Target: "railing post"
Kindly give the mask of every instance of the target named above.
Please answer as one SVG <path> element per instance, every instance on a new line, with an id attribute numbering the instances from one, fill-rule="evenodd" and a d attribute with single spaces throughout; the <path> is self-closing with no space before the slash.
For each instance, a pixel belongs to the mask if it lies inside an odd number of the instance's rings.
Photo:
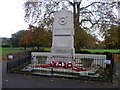
<path id="1" fill-rule="evenodd" d="M 53 78 L 53 67 L 51 67 L 51 72 Z"/>
<path id="2" fill-rule="evenodd" d="M 112 68 L 111 73 L 111 82 L 113 82 L 114 72 L 114 59 L 112 53 L 111 56 L 111 68 L 112 66 L 111 70 Z"/>
<path id="3" fill-rule="evenodd" d="M 112 54 L 112 53 L 107 52 L 105 53 L 107 57 L 107 60 L 111 60 L 111 64 L 110 65 L 108 64 L 107 63 L 106 68 L 111 68 L 111 72 L 109 72 L 110 76 L 110 82 L 113 82 L 113 73 L 114 75 L 113 71 L 114 73 L 113 67 L 114 69 L 114 60 Z"/>

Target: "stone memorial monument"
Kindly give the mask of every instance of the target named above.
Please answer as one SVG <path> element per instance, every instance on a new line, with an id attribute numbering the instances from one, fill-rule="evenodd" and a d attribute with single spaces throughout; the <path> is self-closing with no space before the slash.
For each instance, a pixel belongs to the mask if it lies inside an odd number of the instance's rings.
<path id="1" fill-rule="evenodd" d="M 41 75 L 41 74 L 46 75 L 52 75 L 53 77 L 53 70 L 54 72 L 55 70 L 54 75 L 58 76 L 62 76 L 59 73 L 67 71 L 66 72 L 78 73 L 78 71 L 80 75 L 88 76 L 89 74 L 87 73 L 91 73 L 93 74 L 97 71 L 87 71 L 87 69 L 84 69 L 80 67 L 82 66 L 87 67 L 91 67 L 92 65 L 96 65 L 96 64 L 103 67 L 106 67 L 106 64 L 104 64 L 104 60 L 106 60 L 106 55 L 101 55 L 79 54 L 75 54 L 74 43 L 74 30 L 73 17 L 73 13 L 65 8 L 64 3 L 63 6 L 62 10 L 58 11 L 57 10 L 54 14 L 53 31 L 51 53 L 41 52 L 33 52 L 31 53 L 32 57 L 31 64 L 27 67 L 21 70 L 23 71 L 27 71 L 31 72 L 32 70 L 32 74 L 36 74 Z M 40 71 L 45 71 L 45 73 L 43 73 Z M 76 67 L 76 65 L 79 65 L 79 67 Z M 87 60 L 89 60 L 90 62 L 87 61 L 87 64 L 86 61 Z M 96 76 L 99 77 L 99 74 Z M 67 76 L 69 75 L 65 75 L 65 77 Z M 40 72 L 38 72 L 39 70 Z M 41 59 L 38 59 L 39 58 Z M 108 61 L 107 62 L 108 64 Z"/>
<path id="2" fill-rule="evenodd" d="M 73 18 L 73 14 L 70 10 L 69 12 L 65 7 L 60 11 L 58 11 L 54 13 L 54 17 L 53 30 L 52 46 L 51 51 L 52 56 L 61 56 L 65 55 L 66 56 L 70 56 L 74 57 L 75 52 L 74 47 L 74 31 Z"/>

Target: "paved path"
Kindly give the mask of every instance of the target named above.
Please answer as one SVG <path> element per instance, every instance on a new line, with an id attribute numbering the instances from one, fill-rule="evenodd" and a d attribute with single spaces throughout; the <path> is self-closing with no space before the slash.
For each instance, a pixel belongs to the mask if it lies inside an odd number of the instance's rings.
<path id="1" fill-rule="evenodd" d="M 116 63 L 115 62 L 114 68 L 115 66 L 114 70 L 115 68 L 115 74 L 114 78 L 117 83 L 118 83 L 119 90 L 120 88 L 120 61 Z M 117 81 L 118 81 L 119 82 L 117 82 Z"/>
<path id="2" fill-rule="evenodd" d="M 54 77 L 46 77 L 40 76 L 26 75 L 14 74 L 10 73 L 6 73 L 6 62 L 3 62 L 3 88 L 118 88 L 118 84 L 106 82 L 99 82 L 93 81 L 89 81 L 74 79 L 56 78 Z"/>
<path id="3" fill-rule="evenodd" d="M 2 62 L 0 62 L 0 90 L 2 89 Z"/>

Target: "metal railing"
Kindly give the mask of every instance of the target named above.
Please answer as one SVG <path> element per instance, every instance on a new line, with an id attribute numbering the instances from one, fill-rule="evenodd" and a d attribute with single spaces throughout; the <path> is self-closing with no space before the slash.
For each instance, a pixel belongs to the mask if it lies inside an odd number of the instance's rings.
<path id="1" fill-rule="evenodd" d="M 37 61 L 34 65 L 33 67 L 33 71 L 32 74 L 44 75 L 51 76 L 56 76 L 60 77 L 58 76 L 67 77 L 78 78 L 85 79 L 85 78 L 93 80 L 102 80 L 104 81 L 111 80 L 111 75 L 110 77 L 111 73 L 110 75 L 111 72 L 111 69 L 107 68 L 108 65 L 105 64 L 104 61 L 105 60 L 107 59 L 106 55 L 102 55 L 86 54 L 75 54 L 73 58 L 73 56 L 65 55 L 59 55 L 53 56 L 49 53 L 40 53 L 32 52 L 32 57 L 35 57 Z"/>
<path id="2" fill-rule="evenodd" d="M 18 70 L 19 67 L 23 68 L 25 66 L 30 63 L 31 59 L 31 56 L 26 52 L 22 53 L 17 53 L 13 55 L 14 58 L 9 60 L 8 58 L 7 63 L 7 72 L 14 72 L 17 67 Z"/>
<path id="3" fill-rule="evenodd" d="M 22 72 L 27 72 L 31 74 L 33 74 L 49 76 L 65 77 L 72 78 L 87 79 L 94 80 L 111 81 L 112 83 L 113 64 L 115 63 L 111 60 L 111 64 L 109 65 L 105 63 L 104 64 L 104 60 L 109 59 L 106 55 L 102 55 L 86 54 L 75 54 L 73 58 L 73 56 L 63 55 L 53 56 L 49 53 L 44 53 L 32 52 L 30 57 L 30 55 L 24 56 L 26 57 L 21 57 L 18 59 L 9 60 L 7 63 L 7 71 L 12 72 L 10 71 L 14 72 L 14 68 L 20 67 L 20 70 L 17 71 Z M 22 64 L 22 68 L 21 66 Z"/>

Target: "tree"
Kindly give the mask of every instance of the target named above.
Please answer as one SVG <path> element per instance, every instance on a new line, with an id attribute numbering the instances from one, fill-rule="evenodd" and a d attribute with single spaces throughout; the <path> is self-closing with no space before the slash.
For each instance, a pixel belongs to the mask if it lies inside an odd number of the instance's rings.
<path id="1" fill-rule="evenodd" d="M 32 30 L 27 30 L 21 38 L 19 42 L 21 46 L 22 46 L 26 49 L 29 45 L 29 47 L 32 46 L 33 41 L 33 37 Z"/>
<path id="2" fill-rule="evenodd" d="M 118 32 L 118 47 L 120 50 L 120 24 L 117 28 Z"/>
<path id="3" fill-rule="evenodd" d="M 87 0 L 88 3 L 86 4 L 85 5 L 86 1 L 79 0 L 79 2 L 75 2 L 70 0 L 65 0 L 64 2 L 67 8 L 71 8 L 74 14 L 74 23 L 75 27 L 83 26 L 82 23 L 87 22 L 91 24 L 92 26 L 90 27 L 93 27 L 93 25 L 97 24 L 101 25 L 100 24 L 99 22 L 103 22 L 103 21 L 105 22 L 114 21 L 116 17 L 113 11 L 113 9 L 116 4 L 116 2 L 109 2 L 111 3 L 106 2 L 102 2 L 92 1 L 92 2 Z M 42 2 L 34 2 L 27 1 L 24 5 L 26 14 L 25 17 L 26 22 L 30 23 L 31 24 L 37 23 L 39 25 L 44 24 L 45 26 L 45 23 L 49 21 L 49 20 L 54 17 L 53 13 L 56 11 L 60 10 L 61 6 L 61 2 L 48 1 Z M 106 21 L 105 19 L 106 17 Z"/>
<path id="4" fill-rule="evenodd" d="M 34 33 L 33 37 L 35 38 L 34 42 L 37 46 L 38 44 L 38 49 L 40 45 L 42 47 L 50 47 L 51 45 L 51 41 L 52 37 L 51 39 L 52 35 L 51 31 L 47 30 L 42 29 L 44 28 L 37 27 L 39 28 L 35 28 L 33 32 Z"/>
<path id="5" fill-rule="evenodd" d="M 76 30 L 75 35 L 76 36 L 75 39 L 75 48 L 76 50 L 80 50 L 80 48 L 95 48 L 96 46 L 96 41 L 97 41 L 96 37 L 94 37 L 86 32 L 84 29 L 80 28 Z"/>
<path id="6" fill-rule="evenodd" d="M 21 46 L 19 42 L 22 36 L 24 35 L 25 31 L 26 30 L 21 30 L 17 32 L 13 34 L 12 33 L 12 37 L 10 39 L 12 46 L 13 47 L 20 47 Z"/>
<path id="7" fill-rule="evenodd" d="M 108 29 L 110 29 L 111 25 L 116 24 L 116 16 L 114 12 L 113 11 L 114 6 L 115 8 L 116 2 L 106 2 L 88 1 L 86 5 L 86 1 L 80 0 L 78 1 L 80 2 L 76 2 L 69 0 L 67 0 L 63 2 L 65 3 L 65 4 L 68 9 L 70 8 L 74 15 L 74 20 L 75 32 L 76 32 L 83 29 L 84 30 L 88 30 L 85 32 L 92 35 L 93 32 L 100 32 L 100 35 L 104 37 Z M 32 2 L 26 1 L 24 7 L 25 5 L 25 13 L 26 11 L 25 19 L 27 22 L 33 25 L 37 24 L 40 27 L 46 28 L 51 30 L 52 26 L 52 23 L 54 19 L 54 17 L 53 13 L 56 11 L 60 10 L 61 6 L 62 3 L 60 2 L 49 1 L 41 2 Z M 80 35 L 82 31 L 79 34 L 80 37 L 82 35 Z M 48 25 L 47 23 L 50 21 L 50 22 Z M 76 36 L 75 34 L 75 38 L 78 38 Z M 80 42 L 78 41 L 77 41 L 75 42 Z M 82 29 L 80 29 L 81 27 Z M 75 39 L 77 40 L 79 39 Z"/>
<path id="8" fill-rule="evenodd" d="M 39 50 L 39 47 L 50 47 L 51 45 L 51 35 L 52 37 L 51 31 L 47 30 L 43 30 L 45 29 L 39 27 L 29 26 L 29 30 L 27 30 L 25 34 L 23 36 L 20 41 L 21 45 L 22 45 L 26 48 L 27 47 L 38 47 Z"/>
<path id="9" fill-rule="evenodd" d="M 113 25 L 112 27 L 111 25 L 111 27 L 108 31 L 105 37 L 105 42 L 104 40 L 106 47 L 107 48 L 111 48 L 109 49 L 114 48 L 120 48 L 120 41 L 119 40 L 120 36 L 120 32 L 119 34 L 120 30 L 119 32 L 120 27 L 118 26 Z"/>

